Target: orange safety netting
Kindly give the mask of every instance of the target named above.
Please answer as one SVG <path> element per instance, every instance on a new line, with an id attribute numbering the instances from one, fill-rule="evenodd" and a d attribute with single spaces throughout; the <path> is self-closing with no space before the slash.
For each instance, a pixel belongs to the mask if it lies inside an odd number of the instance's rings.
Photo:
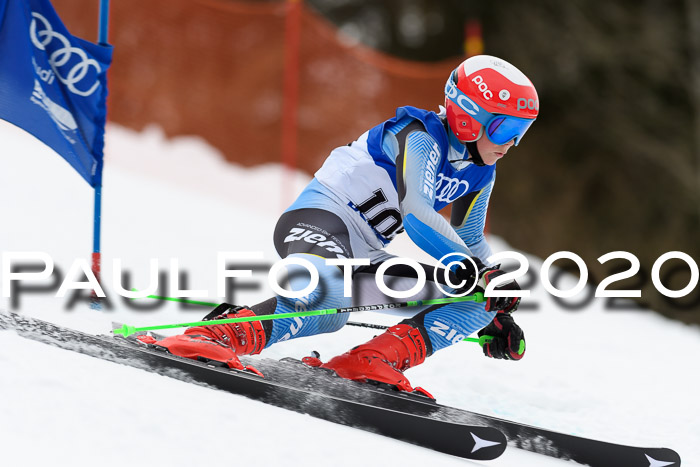
<path id="1" fill-rule="evenodd" d="M 285 16 L 292 3 L 249 2 L 214 0 L 120 0 L 111 2 L 109 38 L 114 47 L 114 60 L 109 76 L 110 95 L 108 107 L 108 119 L 137 130 L 151 123 L 157 123 L 170 135 L 200 135 L 221 150 L 229 160 L 248 165 L 282 161 L 283 98 L 285 74 Z M 443 88 L 447 75 L 460 62 L 461 57 L 439 63 L 425 64 L 397 59 L 354 43 L 326 20 L 301 4 L 298 70 L 297 166 L 313 174 L 333 147 L 349 143 L 372 126 L 393 115 L 396 106 L 409 105 L 435 110 L 443 101 Z M 96 36 L 98 2 L 77 2 L 73 0 L 53 0 L 55 8 L 73 34 L 92 39 Z"/>

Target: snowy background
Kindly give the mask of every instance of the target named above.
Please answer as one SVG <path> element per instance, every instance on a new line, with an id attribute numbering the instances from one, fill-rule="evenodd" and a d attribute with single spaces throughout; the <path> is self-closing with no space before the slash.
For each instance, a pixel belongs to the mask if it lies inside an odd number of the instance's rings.
<path id="1" fill-rule="evenodd" d="M 479 464 L 230 395 L 29 341 L 10 331 L 0 331 L 0 465 L 108 466 L 130 464 L 184 466 L 216 462 L 228 465 L 405 465 L 475 465 Z M 534 284 L 530 301 L 539 305 L 538 310 L 518 312 L 517 320 L 527 334 L 527 357 L 519 363 L 485 359 L 477 346 L 466 342 L 438 352 L 424 364 L 406 372 L 412 383 L 427 388 L 441 403 L 559 431 L 621 443 L 677 449 L 685 465 L 700 466 L 700 426 L 699 375 L 700 328 L 673 322 L 647 311 L 609 311 L 599 298 L 580 311 L 568 311 L 558 306 L 539 284 Z M 280 166 L 266 165 L 247 170 L 225 163 L 217 151 L 198 138 L 166 139 L 156 127 L 138 133 L 111 124 L 107 130 L 103 212 L 103 282 L 114 307 L 96 312 L 81 301 L 72 308 L 52 292 L 20 294 L 18 312 L 90 332 L 106 333 L 112 320 L 141 325 L 199 319 L 208 309 L 186 310 L 169 302 L 154 311 L 134 311 L 112 292 L 112 260 L 120 257 L 136 288 L 148 285 L 149 258 L 157 258 L 163 270 L 174 257 L 188 274 L 188 288 L 209 290 L 209 296 L 200 299 L 216 302 L 216 251 L 263 251 L 267 264 L 277 260 L 271 236 L 277 217 L 286 206 L 285 191 L 299 192 L 309 176 L 286 172 Z M 0 122 L 0 211 L 2 215 L 0 246 L 3 252 L 42 251 L 51 255 L 64 276 L 76 258 L 88 259 L 91 250 L 93 190 L 58 156 L 31 136 L 4 122 Z M 300 358 L 317 349 L 325 360 L 371 338 L 377 331 L 347 326 L 338 333 L 286 342 L 271 348 L 263 356 Z M 515 466 L 567 465 L 563 462 L 510 448 L 502 457 L 488 465 Z M 261 289 L 237 293 L 236 302 L 251 305 L 272 295 L 261 273 L 252 277 Z M 391 245 L 393 253 L 427 260 L 404 236 Z M 383 314 L 362 313 L 351 316 L 353 320 L 392 325 L 401 318 Z M 490 237 L 495 251 L 512 250 L 502 238 Z M 531 270 L 538 271 L 542 260 L 528 255 Z M 10 299 L 1 298 L 0 309 L 13 309 Z"/>

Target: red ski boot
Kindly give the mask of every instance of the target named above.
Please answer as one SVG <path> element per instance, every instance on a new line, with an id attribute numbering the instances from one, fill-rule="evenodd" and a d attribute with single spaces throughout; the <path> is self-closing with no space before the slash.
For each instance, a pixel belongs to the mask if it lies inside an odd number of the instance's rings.
<path id="1" fill-rule="evenodd" d="M 257 369 L 242 364 L 238 357 L 242 355 L 248 355 L 259 354 L 265 346 L 267 337 L 261 321 L 249 321 L 251 322 L 232 323 L 188 328 L 184 334 L 167 337 L 159 341 L 150 336 L 139 336 L 138 339 L 144 343 L 163 348 L 175 355 L 205 362 L 213 361 L 222 363 L 231 368 L 250 371 L 263 376 Z M 227 304 L 221 304 L 216 310 L 223 309 L 220 315 L 213 317 L 214 313 L 210 313 L 205 319 L 223 319 L 252 316 L 256 316 L 254 312 L 248 309 Z"/>
<path id="2" fill-rule="evenodd" d="M 409 392 L 418 391 L 432 398 L 430 394 L 421 388 L 413 388 L 402 372 L 421 363 L 426 359 L 426 348 L 425 341 L 419 330 L 407 324 L 400 324 L 389 328 L 386 332 L 359 346 L 323 364 L 317 358 L 307 357 L 303 359 L 306 364 L 334 370 L 340 377 L 361 382 L 376 381 L 396 386 L 400 390 Z"/>

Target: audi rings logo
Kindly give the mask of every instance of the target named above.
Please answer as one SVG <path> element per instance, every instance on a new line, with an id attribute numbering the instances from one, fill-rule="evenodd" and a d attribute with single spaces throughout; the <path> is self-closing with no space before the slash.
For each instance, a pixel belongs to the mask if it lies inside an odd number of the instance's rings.
<path id="1" fill-rule="evenodd" d="M 49 64 L 60 81 L 74 94 L 85 97 L 93 94 L 100 84 L 97 77 L 102 70 L 99 64 L 96 60 L 89 58 L 83 49 L 73 46 L 65 36 L 55 31 L 47 19 L 38 13 L 32 12 L 33 18 L 30 27 L 30 37 L 33 43 L 38 49 L 43 50 L 56 39 L 60 45 L 56 49 L 54 46 L 48 47 L 53 50 L 47 51 Z M 88 74 L 92 66 L 96 71 L 96 75 Z"/>
<path id="2" fill-rule="evenodd" d="M 436 199 L 446 203 L 451 203 L 457 199 L 467 194 L 469 187 L 468 182 L 454 178 L 445 177 L 441 172 L 438 176 L 438 180 L 436 188 Z"/>

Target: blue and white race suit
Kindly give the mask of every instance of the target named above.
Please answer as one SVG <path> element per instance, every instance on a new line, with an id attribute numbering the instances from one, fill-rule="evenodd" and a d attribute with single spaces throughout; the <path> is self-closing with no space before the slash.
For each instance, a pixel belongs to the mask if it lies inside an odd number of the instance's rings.
<path id="1" fill-rule="evenodd" d="M 278 313 L 349 306 L 352 299 L 344 297 L 343 274 L 338 267 L 325 265 L 325 258 L 369 258 L 372 264 L 354 268 L 354 297 L 361 296 L 363 304 L 376 303 L 363 289 L 375 288 L 372 274 L 380 263 L 392 257 L 382 249 L 399 233 L 405 230 L 414 243 L 437 259 L 454 252 L 478 257 L 485 263 L 491 252 L 483 233 L 489 199 L 495 181 L 495 166 L 478 166 L 466 160 L 469 156 L 465 146 L 456 140 L 444 123 L 444 115 L 408 106 L 397 108 L 396 116 L 369 130 L 349 145 L 333 150 L 314 178 L 278 221 L 274 237 L 277 250 L 281 257 L 297 256 L 312 262 L 319 271 L 321 285 L 308 296 L 298 299 L 291 299 L 279 296 L 252 307 L 257 314 Z M 493 317 L 480 303 L 463 302 L 422 308 L 406 322 L 420 329 L 426 339 L 429 355 L 460 340 L 487 325 Z M 302 319 L 265 321 L 270 336 L 267 345 L 293 338 L 337 331 L 347 322 L 347 313 Z M 413 269 L 393 266 L 387 272 L 399 281 L 416 281 Z M 295 291 L 304 288 L 309 282 L 305 274 L 295 274 L 292 270 L 289 284 Z M 444 295 L 430 281 L 418 298 L 437 298 Z M 451 223 L 437 212 L 449 204 L 453 204 Z M 428 280 L 433 280 L 432 267 L 426 266 Z M 394 282 L 393 289 L 403 289 Z M 361 280 L 364 275 L 373 280 Z"/>

